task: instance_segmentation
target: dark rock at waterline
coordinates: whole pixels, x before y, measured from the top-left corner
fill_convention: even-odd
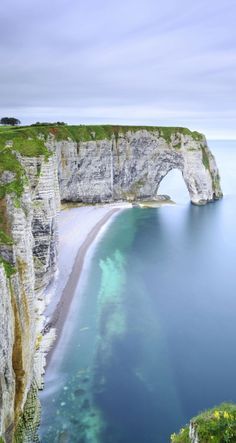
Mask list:
[[[74,391],[74,393],[76,396],[80,396],[85,395],[86,392],[85,389],[79,388],[78,389]]]
[[[79,421],[79,420],[74,417],[72,417],[71,419],[70,417],[70,422],[75,425],[78,425]]]
[[[69,443],[69,435],[68,431],[64,430],[66,431],[62,431],[59,435],[58,443]]]
[[[167,201],[171,200],[171,197],[169,195],[165,195],[165,194],[163,195],[158,195],[155,197],[155,201]]]
[[[85,399],[82,404],[81,407],[82,410],[89,409],[90,407],[90,403],[88,399]]]
[[[89,382],[89,378],[90,377],[86,376],[81,379],[81,383],[88,383]]]

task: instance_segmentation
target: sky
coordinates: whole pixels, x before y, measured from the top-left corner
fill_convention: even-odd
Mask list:
[[[0,0],[0,117],[12,116],[20,119],[23,125],[37,121],[64,121],[70,124],[109,124],[182,126],[205,133],[208,138],[236,138],[236,0],[137,0]]]

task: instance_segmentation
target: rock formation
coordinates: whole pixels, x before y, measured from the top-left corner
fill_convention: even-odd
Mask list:
[[[157,194],[158,188],[162,180],[174,167],[181,171],[188,190],[192,203],[201,204],[218,199],[221,195],[218,172],[214,158],[208,148],[205,138],[199,134],[194,136],[190,133],[174,132],[167,140],[160,135],[160,131],[143,129],[119,134],[116,138],[114,134],[110,139],[100,140],[92,140],[78,143],[71,140],[59,142],[53,139],[47,143],[48,148],[57,153],[60,190],[62,200],[88,202],[92,203],[119,200],[153,199]]]
[[[222,195],[218,170],[213,156],[209,150],[204,136],[196,132],[192,132],[184,128],[147,128],[99,126],[89,127],[34,127],[22,128],[0,132],[0,440],[11,443],[15,437],[17,442],[31,441],[33,433],[32,424],[37,423],[38,417],[32,417],[32,402],[37,415],[39,411],[36,392],[41,386],[41,378],[45,361],[45,353],[52,337],[52,331],[42,333],[44,326],[43,312],[45,307],[44,290],[53,277],[57,263],[57,215],[60,208],[60,201],[86,202],[91,203],[124,200],[132,201],[155,198],[161,181],[171,169],[178,168],[182,172],[192,203],[202,204],[219,199]],[[28,430],[22,417],[30,417],[31,426]]]

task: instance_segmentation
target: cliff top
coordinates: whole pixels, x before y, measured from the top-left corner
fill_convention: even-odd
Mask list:
[[[190,438],[189,433],[189,427],[187,426],[181,429],[180,434],[173,434],[171,437],[171,443],[190,443],[194,441],[219,443],[224,442],[232,442],[232,443],[236,441],[236,404],[224,403],[216,407],[208,410],[200,414],[196,417],[191,420],[192,433],[196,435],[197,433],[198,439]]]
[[[170,143],[172,134],[177,133],[190,136],[195,140],[200,140],[204,137],[202,134],[196,131],[191,131],[187,128],[179,127],[149,126],[93,125],[53,125],[47,124],[43,125],[37,124],[37,125],[17,127],[12,127],[0,126],[0,149],[7,141],[12,140],[14,144],[14,148],[18,150],[23,155],[28,155],[26,156],[45,154],[43,141],[46,140],[49,135],[53,135],[58,140],[65,140],[69,138],[77,142],[84,141],[111,139],[112,136],[119,137],[126,134],[128,132],[135,132],[139,130],[144,130],[155,133]]]
[[[47,158],[51,155],[45,145],[49,135],[54,136],[56,140],[65,140],[70,139],[76,142],[110,139],[114,136],[117,140],[128,132],[135,132],[139,130],[145,130],[154,133],[158,133],[158,136],[164,139],[167,143],[171,142],[171,136],[176,133],[190,136],[195,140],[201,140],[205,137],[197,131],[191,131],[187,128],[177,127],[145,126],[126,126],[104,125],[79,125],[75,126],[63,125],[52,125],[48,124],[42,125],[37,125],[17,127],[0,126],[0,199],[2,199],[7,192],[14,192],[19,196],[22,192],[24,183],[22,181],[23,169],[17,158],[15,152],[19,152],[22,156],[35,157],[42,155]],[[10,183],[1,183],[1,176],[4,171],[9,171],[15,174],[15,180]],[[176,149],[180,146],[176,144]]]

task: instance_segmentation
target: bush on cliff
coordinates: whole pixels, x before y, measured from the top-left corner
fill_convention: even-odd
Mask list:
[[[4,117],[0,119],[0,124],[3,125],[17,126],[18,125],[21,123],[19,119],[11,117]]]
[[[236,443],[236,404],[224,403],[219,406],[204,412],[199,415],[191,420],[191,426],[198,438],[199,443]],[[187,426],[184,428],[182,428],[179,434],[173,434],[171,437],[171,443],[193,443],[189,436],[189,427]]]

